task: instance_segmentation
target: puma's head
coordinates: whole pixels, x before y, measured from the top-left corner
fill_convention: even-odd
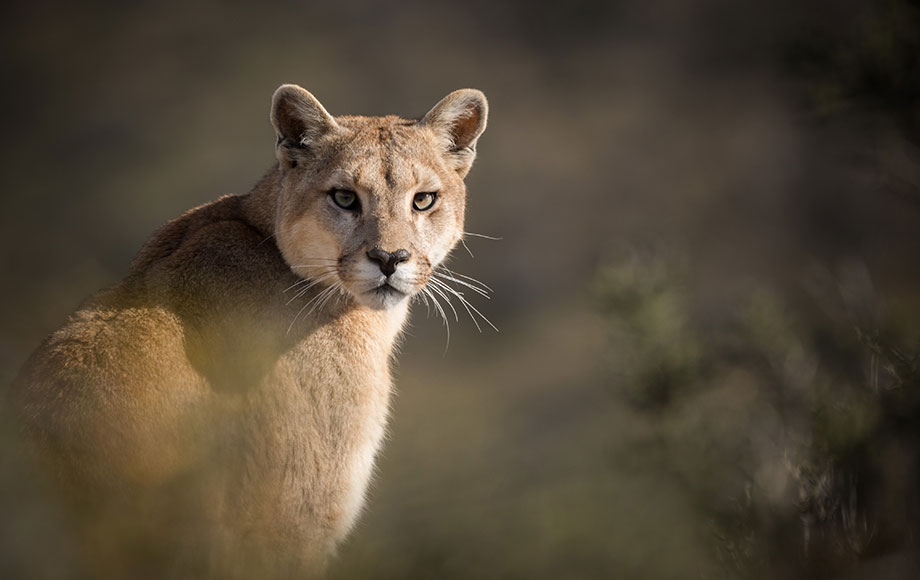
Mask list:
[[[462,236],[466,195],[463,179],[473,163],[477,139],[486,127],[487,101],[481,91],[470,89],[457,90],[443,99],[418,122],[393,116],[381,117],[346,116],[333,118],[313,95],[297,85],[282,85],[274,94],[270,119],[278,135],[276,151],[283,177],[274,223],[276,239],[285,260],[295,273],[325,285],[336,285],[362,305],[375,309],[391,308],[419,291]]]

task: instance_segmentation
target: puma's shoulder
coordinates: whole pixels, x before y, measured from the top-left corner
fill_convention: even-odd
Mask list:
[[[226,222],[239,222],[243,219],[242,204],[242,195],[225,195],[216,200],[189,210],[159,228],[143,246],[130,265],[130,273],[135,274],[147,270],[156,263],[168,257],[186,244],[204,229]]]

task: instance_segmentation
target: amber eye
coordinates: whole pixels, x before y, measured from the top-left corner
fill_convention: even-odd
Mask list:
[[[355,192],[337,189],[330,192],[330,195],[334,203],[342,209],[350,210],[354,210],[358,209],[358,198]]]
[[[413,201],[413,208],[418,211],[426,211],[432,208],[437,198],[437,193],[433,192],[422,192],[415,194]]]

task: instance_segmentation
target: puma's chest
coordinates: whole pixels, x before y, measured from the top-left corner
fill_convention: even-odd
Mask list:
[[[391,386],[389,362],[394,340],[401,324],[382,324],[378,312],[332,322],[317,329],[280,358],[255,395],[247,404],[245,430],[252,442],[250,464],[259,465],[258,470],[247,469],[250,489],[279,499],[276,508],[287,513],[310,514],[316,521],[302,523],[307,526],[324,528],[331,541],[336,542],[344,537],[358,515],[373,468],[374,458],[383,439],[387,419]]]

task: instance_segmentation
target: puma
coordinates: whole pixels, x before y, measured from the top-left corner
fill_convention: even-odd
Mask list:
[[[468,88],[450,93],[419,121],[395,117],[331,116],[315,97],[297,85],[282,85],[273,96],[270,119],[277,134],[276,162],[247,195],[230,195],[189,211],[162,227],[141,249],[123,280],[93,296],[32,354],[12,387],[8,403],[21,424],[28,454],[53,481],[57,497],[68,506],[87,570],[95,577],[304,578],[321,574],[328,558],[356,521],[385,430],[391,386],[389,365],[413,297],[444,301],[451,293],[447,281],[476,289],[478,284],[442,268],[443,260],[463,236],[466,191],[464,180],[475,158],[477,141],[486,126],[487,102],[482,92]]]

